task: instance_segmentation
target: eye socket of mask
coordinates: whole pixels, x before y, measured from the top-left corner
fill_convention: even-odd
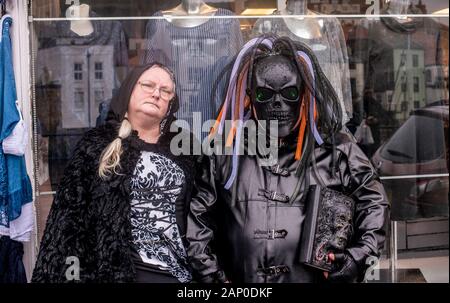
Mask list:
[[[269,88],[261,87],[257,87],[256,90],[256,100],[259,102],[264,102],[268,101],[273,98],[276,93],[280,93],[282,97],[290,101],[297,101],[299,98],[299,91],[297,87],[293,86],[289,87],[287,87],[280,90],[281,91],[276,91]]]

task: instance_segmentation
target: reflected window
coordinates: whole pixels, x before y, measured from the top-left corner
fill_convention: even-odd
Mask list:
[[[82,79],[82,63],[74,63],[74,79],[78,81],[81,81]]]
[[[428,71],[427,69],[425,73],[426,77],[426,81],[427,83],[431,83],[432,79],[432,76],[431,71],[429,68]]]
[[[84,92],[82,91],[76,91],[74,94],[74,111],[77,112],[83,112],[84,110]]]
[[[418,67],[419,65],[419,56],[417,55],[412,55],[412,61],[413,67]]]
[[[403,81],[401,84],[401,90],[403,93],[407,91],[407,85],[406,81]]]
[[[102,80],[103,78],[103,66],[102,62],[96,62],[95,65],[95,79],[98,80]]]
[[[413,88],[415,93],[419,92],[419,77],[414,77],[413,80]]]

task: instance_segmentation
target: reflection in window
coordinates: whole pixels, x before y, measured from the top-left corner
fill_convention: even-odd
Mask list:
[[[77,112],[83,112],[84,110],[84,92],[82,91],[76,91],[74,94],[74,111]]]
[[[419,77],[414,77],[413,80],[413,86],[414,92],[417,92],[415,93],[419,92]]]
[[[407,101],[403,101],[401,104],[401,110],[402,112],[406,112],[408,109],[408,103]]]
[[[96,90],[94,93],[94,95],[96,106],[98,106],[104,99],[104,91],[102,90]]]
[[[95,62],[95,79],[98,80],[102,80],[103,78],[103,66],[102,62]]]
[[[412,55],[413,68],[414,67],[418,67],[419,65],[419,59],[418,55]]]
[[[351,90],[353,91],[351,91],[353,96],[354,96],[357,94],[356,87],[357,89],[356,83],[357,83],[355,78],[350,78]]]
[[[403,81],[401,84],[401,90],[403,93],[407,91],[407,85],[406,81]]]
[[[426,81],[427,83],[431,83],[432,79],[432,76],[430,68],[429,70],[428,68],[425,72],[426,77]]]
[[[74,79],[79,81],[82,80],[82,63],[74,63]]]
[[[444,132],[444,124],[442,120],[425,116],[421,116],[413,115],[408,119],[392,137],[385,146],[382,151],[382,156],[387,159],[396,163],[421,163],[437,159],[443,156],[445,151]]]

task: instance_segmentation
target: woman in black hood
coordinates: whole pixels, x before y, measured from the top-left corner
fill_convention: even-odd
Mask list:
[[[135,68],[124,81],[116,97],[112,100],[106,124],[88,131],[77,145],[72,158],[68,164],[54,200],[47,222],[32,280],[36,282],[65,282],[69,281],[96,282],[191,282],[191,271],[186,261],[185,240],[186,210],[190,196],[195,160],[193,155],[174,155],[169,148],[173,137],[180,134],[169,131],[179,105],[175,90],[175,79],[173,73],[158,62]]]

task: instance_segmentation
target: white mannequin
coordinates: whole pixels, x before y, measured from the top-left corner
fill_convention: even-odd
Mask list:
[[[210,16],[214,15],[217,11],[217,9],[208,5],[204,1],[198,0],[183,0],[179,5],[172,9],[168,10],[162,12],[163,15],[168,18],[168,21],[179,27],[193,27],[198,26],[208,21],[208,18],[188,19],[171,19],[170,16]]]
[[[91,21],[87,20],[72,20],[70,25],[70,29],[75,33],[80,36],[86,36],[92,34],[94,30],[94,28]],[[71,6],[66,10],[66,18],[85,18],[89,17],[90,6],[86,4],[76,5],[75,4]]]

